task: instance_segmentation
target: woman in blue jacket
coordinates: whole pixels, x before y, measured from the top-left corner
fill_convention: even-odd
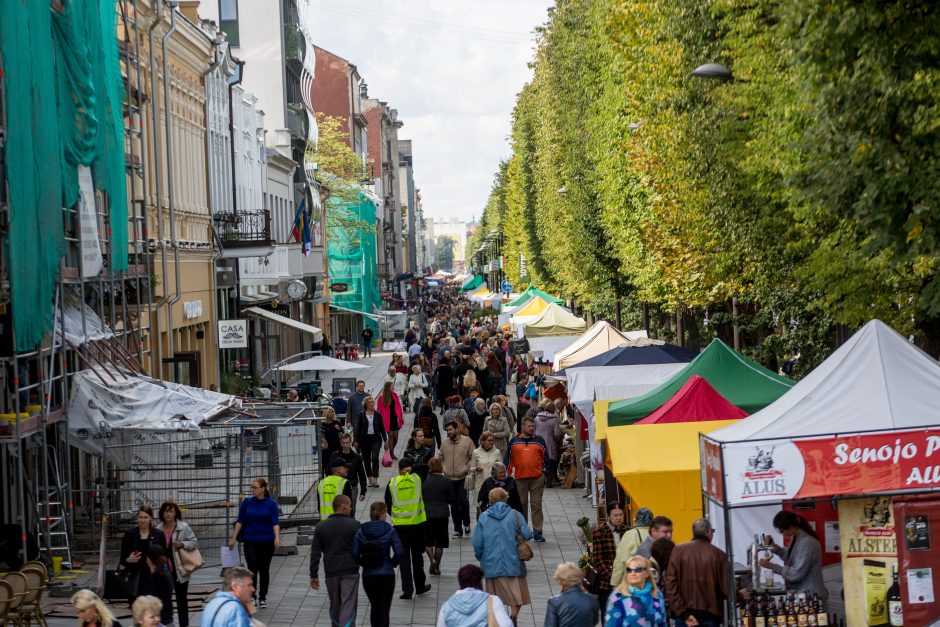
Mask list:
[[[387,506],[383,501],[375,501],[370,508],[370,520],[361,526],[355,534],[351,548],[353,558],[363,566],[362,575],[362,584],[370,603],[370,618],[372,627],[390,627],[389,614],[395,587],[395,569],[399,563],[403,554],[403,546],[393,527],[386,522]],[[373,559],[377,562],[381,557],[381,565],[373,566],[369,565]]]
[[[277,503],[270,497],[265,479],[256,477],[251,484],[251,496],[244,499],[240,505],[232,536],[228,544],[233,549],[238,540],[243,541],[245,558],[248,568],[253,574],[258,586],[258,608],[266,608],[266,595],[268,591],[270,577],[269,570],[275,549],[279,547],[279,509]]]
[[[516,534],[520,533],[527,541],[533,538],[533,531],[526,523],[522,515],[507,504],[508,494],[503,488],[494,488],[489,495],[490,506],[480,517],[473,535],[473,541],[475,556],[480,562],[486,581],[486,591],[499,597],[510,609],[511,618],[515,621],[522,606],[531,603],[526,577],[526,569],[523,561],[518,558]]]

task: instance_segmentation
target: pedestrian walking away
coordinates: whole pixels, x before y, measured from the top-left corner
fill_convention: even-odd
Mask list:
[[[455,538],[460,538],[470,534],[469,500],[466,491],[465,480],[470,471],[470,466],[474,446],[470,438],[459,433],[458,422],[450,421],[445,426],[445,437],[438,455],[443,461],[444,475],[452,482],[452,488],[454,492],[454,502],[451,509]]]
[[[402,579],[402,593],[399,599],[412,599],[414,594],[421,595],[431,591],[431,586],[427,584],[423,564],[425,543],[424,526],[426,515],[422,492],[423,488],[420,477],[412,474],[411,461],[402,458],[399,462],[399,474],[390,480],[385,493],[386,506],[391,513],[393,524],[404,549],[403,557],[399,566]]]
[[[354,539],[360,528],[360,523],[351,517],[351,501],[347,495],[337,495],[332,502],[333,514],[315,526],[311,550],[310,569],[310,588],[318,591],[320,587],[319,570],[321,557],[324,565],[327,593],[329,598],[330,608],[329,612],[332,624],[342,627],[354,626],[356,622],[359,580],[359,563],[354,559],[353,546]]]
[[[531,520],[534,530],[536,542],[544,542],[542,501],[545,484],[543,472],[546,456],[546,446],[544,440],[535,434],[535,421],[531,418],[527,417],[522,420],[522,432],[510,440],[504,461],[509,473],[514,475],[524,516],[527,522],[530,520],[528,511],[531,507]]]
[[[255,594],[254,575],[250,570],[240,567],[226,569],[220,592],[213,597],[203,609],[201,615],[200,627],[252,627],[249,611],[249,607]]]
[[[182,512],[180,508],[175,502],[167,501],[162,504],[159,511],[159,522],[156,527],[159,542],[166,552],[170,569],[173,576],[173,586],[176,599],[176,606],[179,619],[178,627],[188,627],[189,623],[188,594],[189,582],[192,571],[187,571],[181,552],[191,552],[197,549],[197,539],[194,532],[188,524],[182,520]]]
[[[457,575],[459,588],[442,606],[438,616],[436,627],[512,627],[514,623],[499,597],[482,591],[483,570],[473,564],[466,564],[460,568]]]
[[[536,433],[546,444],[546,458],[544,466],[544,472],[546,476],[546,487],[553,488],[557,480],[557,468],[561,431],[558,418],[554,412],[554,405],[550,399],[544,399],[539,406],[539,410],[535,417]]]
[[[545,619],[544,627],[568,627],[593,626],[597,624],[600,619],[601,612],[597,599],[583,590],[581,586],[582,574],[581,569],[575,564],[568,561],[557,566],[554,575],[555,580],[562,592],[548,600]]]
[[[253,574],[258,587],[258,608],[266,608],[266,599],[270,581],[269,571],[274,552],[280,545],[279,509],[275,501],[270,498],[266,480],[259,477],[251,482],[251,495],[242,501],[232,534],[228,544],[229,548],[234,548],[240,537],[243,544],[245,558],[248,568]]]
[[[362,568],[362,584],[370,604],[370,622],[372,627],[388,627],[390,623],[390,612],[395,586],[395,569],[400,562],[404,552],[403,547],[393,527],[386,521],[387,507],[383,501],[374,501],[370,507],[370,520],[362,525],[353,539],[352,554]]]
[[[510,508],[506,502],[509,493],[500,488],[494,488],[489,495],[490,506],[479,519],[476,532],[473,537],[474,554],[479,561],[485,577],[487,592],[497,595],[510,609],[511,618],[516,622],[521,606],[531,603],[526,577],[526,567],[519,555],[518,539],[527,541],[533,538],[533,531],[526,523],[522,515]]]
[[[443,473],[443,461],[436,456],[428,462],[429,474],[424,484],[422,492],[426,509],[425,534],[425,545],[427,554],[430,560],[429,573],[433,575],[440,575],[440,564],[444,550],[449,547],[448,530],[449,507],[453,506],[454,496],[452,483]]]

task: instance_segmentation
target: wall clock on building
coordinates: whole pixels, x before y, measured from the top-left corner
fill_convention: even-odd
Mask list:
[[[294,300],[298,300],[304,297],[307,292],[307,288],[304,282],[299,280],[295,280],[290,282],[289,282],[286,288],[287,295]]]

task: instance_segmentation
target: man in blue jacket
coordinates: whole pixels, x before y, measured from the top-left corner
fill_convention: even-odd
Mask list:
[[[499,597],[487,593],[482,590],[483,571],[477,566],[473,564],[466,564],[458,570],[458,582],[460,589],[444,603],[440,610],[437,625],[447,627],[485,627],[489,625],[488,616],[490,606],[496,623],[500,627],[511,627],[513,623]]]
[[[238,566],[226,570],[222,586],[222,591],[213,598],[203,609],[200,623],[201,627],[251,627],[251,623],[247,608],[255,592],[252,571]]]

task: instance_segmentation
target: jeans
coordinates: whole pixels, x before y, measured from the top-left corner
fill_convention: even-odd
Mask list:
[[[469,502],[464,479],[452,480],[452,485],[454,501],[451,507],[452,520],[456,532],[462,535],[464,531],[464,527],[470,527]]]
[[[268,591],[270,575],[269,571],[275,548],[273,541],[267,542],[258,542],[246,541],[243,543],[246,563],[248,568],[254,575],[259,600],[265,600]]]
[[[362,577],[362,584],[370,604],[370,621],[372,627],[389,627],[390,623],[389,615],[395,588],[395,574]]]
[[[413,594],[416,590],[423,590],[426,584],[426,577],[423,567],[423,559],[425,552],[424,524],[417,525],[401,525],[394,527],[404,548],[402,559],[399,565],[402,579],[402,591],[407,594]]]
[[[371,340],[363,343],[363,353],[364,357],[371,357],[372,353],[372,344]]]

